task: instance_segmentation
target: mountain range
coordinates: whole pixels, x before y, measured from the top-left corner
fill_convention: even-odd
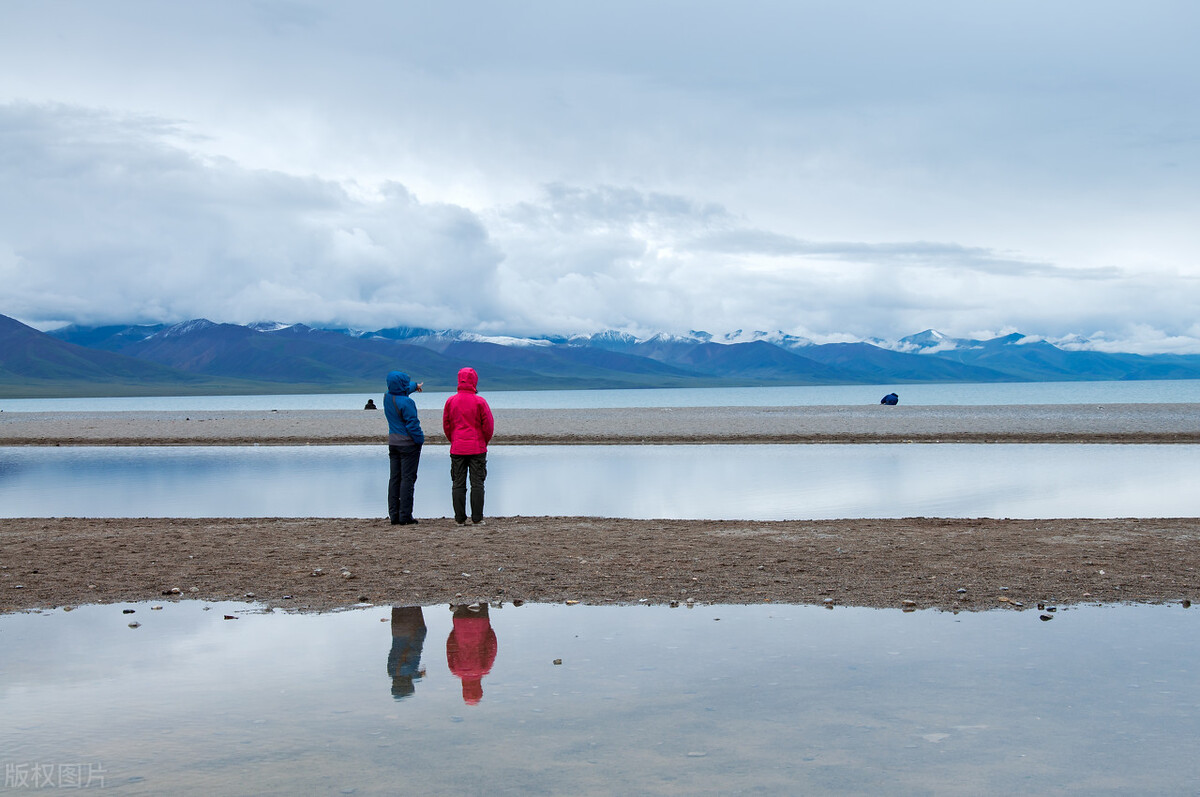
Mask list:
[[[587,335],[521,338],[399,326],[380,330],[326,329],[270,322],[238,325],[199,319],[173,325],[68,326],[45,333],[0,314],[0,396],[141,395],[378,391],[388,370],[404,370],[431,390],[453,390],[458,369],[466,364],[476,368],[486,389],[557,389],[719,386],[864,384],[891,385],[938,382],[1074,381],[1200,378],[1200,355],[1138,355],[1066,349],[1016,333],[987,340],[954,339],[930,329],[891,343],[880,341],[822,344],[779,333],[736,333],[718,338],[706,332],[640,337],[613,331]]]

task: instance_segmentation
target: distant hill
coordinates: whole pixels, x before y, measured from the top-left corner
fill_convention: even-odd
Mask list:
[[[460,341],[451,343],[442,349],[444,356],[462,365],[469,365],[490,375],[495,367],[503,367],[530,375],[535,383],[553,383],[563,388],[668,387],[695,385],[705,382],[703,373],[675,367],[641,357],[593,348],[557,345],[541,346],[505,346],[486,342]]]
[[[1005,371],[933,356],[898,352],[863,342],[827,344],[803,349],[805,355],[816,361],[851,370],[860,377],[873,375],[872,381],[878,383],[937,382],[983,382],[1012,381],[1012,374]]]
[[[677,343],[668,348],[658,344],[657,356],[665,361],[685,364],[701,372],[716,375],[742,383],[768,384],[786,382],[794,384],[833,384],[862,382],[858,375],[849,370],[831,366],[800,356],[768,343],[760,342],[721,344],[710,342],[701,342],[685,349]]]
[[[983,341],[970,340],[958,341],[942,336],[934,345],[932,357],[995,371],[1017,381],[1076,381],[1196,378],[1200,370],[1200,356],[1115,354],[1092,351],[1077,351],[1065,350],[1044,341],[1032,340],[1018,333]]]
[[[200,387],[207,381],[199,376],[135,358],[102,350],[93,349],[60,340],[0,314],[0,395],[55,396],[75,393],[77,388],[92,391],[91,395],[126,393],[132,388],[147,388],[152,390],[173,392],[173,388],[190,389]]]
[[[110,351],[118,351],[125,346],[150,336],[166,328],[169,325],[159,324],[157,325],[113,325],[97,327],[86,327],[71,325],[54,330],[51,336],[60,340],[81,346]]]
[[[1169,379],[1200,378],[1200,356],[1115,354],[1063,348],[1017,334],[986,340],[954,339],[930,329],[896,341],[820,344],[780,333],[738,331],[717,339],[707,332],[639,337],[612,331],[591,335],[523,338],[401,326],[373,331],[317,328],[273,322],[237,325],[198,319],[174,325],[69,326],[45,334],[0,315],[0,396],[202,393],[378,391],[388,370],[404,370],[432,390],[453,390],[460,367],[475,366],[486,389],[617,388],[756,385],[901,384],[907,383]]]

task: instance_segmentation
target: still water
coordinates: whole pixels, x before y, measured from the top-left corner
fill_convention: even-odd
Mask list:
[[[856,445],[496,446],[488,455],[487,514],[494,516],[577,516],[762,520],[913,517],[1200,517],[1200,491],[1195,490],[1195,468],[1200,459],[1200,445],[1074,445],[884,444]],[[384,517],[388,459],[384,446],[248,447],[0,447],[0,517]],[[445,446],[425,446],[415,499],[417,518],[449,515],[449,454]]]
[[[1176,606],[1063,607],[1047,623],[1031,610],[966,614],[788,606],[610,607],[539,605],[492,607],[453,616],[447,607],[372,607],[323,615],[263,614],[246,604],[175,603],[95,606],[0,618],[0,739],[7,789],[26,789],[39,772],[43,788],[62,788],[66,777],[124,794],[880,794],[1194,794],[1200,771],[1194,748],[1200,700],[1200,644],[1195,611]]]
[[[480,386],[493,409],[514,409],[733,406],[855,406],[878,403],[881,397],[894,391],[900,395],[902,404],[948,406],[1059,404],[1190,403],[1200,400],[1200,380],[1150,380],[1110,382],[1047,382],[1025,383],[878,385],[593,390],[487,391],[486,383]],[[375,393],[240,396],[115,397],[44,399],[0,399],[0,411],[16,412],[145,411],[319,410],[360,409],[368,397],[379,398]],[[440,407],[451,394],[431,392],[416,397],[421,407]]]

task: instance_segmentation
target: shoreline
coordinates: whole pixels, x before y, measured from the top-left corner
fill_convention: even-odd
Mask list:
[[[496,445],[757,444],[976,443],[1200,444],[1200,408],[1200,404],[1033,405],[929,407],[842,406],[826,407],[716,407],[592,409],[496,409]],[[0,412],[0,446],[279,445],[384,445],[387,427],[382,413],[362,410],[274,410],[268,411],[168,412]],[[439,409],[421,409],[420,416],[428,445],[445,445]]]

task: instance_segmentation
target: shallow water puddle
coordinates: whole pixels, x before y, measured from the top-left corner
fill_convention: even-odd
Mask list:
[[[1200,515],[1200,493],[1193,485],[1200,446],[1190,445],[887,445],[497,446],[490,452],[486,510],[491,516],[576,516],[763,520],[914,517],[1192,517]],[[387,456],[384,446],[212,447],[0,447],[0,517],[386,517]],[[415,501],[417,517],[445,517],[450,513],[448,448],[428,445],[422,456]]]
[[[1195,788],[1200,772],[1193,750],[1200,688],[1198,615],[1177,605],[1060,608],[1057,612],[1003,611],[964,614],[792,606],[604,607],[545,605],[489,607],[364,607],[332,614],[263,613],[246,604],[187,602],[99,606],[0,617],[0,733],[7,789],[30,788],[38,772],[44,788],[74,777],[129,794],[654,793],[1032,793],[1179,793]]]

